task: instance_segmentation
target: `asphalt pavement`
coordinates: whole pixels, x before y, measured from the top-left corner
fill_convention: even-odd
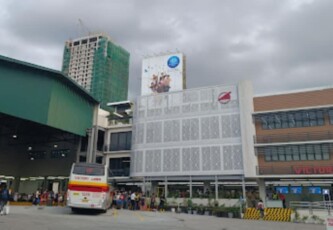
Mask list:
[[[10,214],[5,216],[0,216],[0,230],[93,230],[112,229],[117,230],[207,230],[268,230],[323,230],[327,228],[323,225],[305,224],[293,223],[275,222],[222,218],[218,218],[213,216],[205,216],[182,214],[167,212],[151,212],[120,210],[114,210],[110,209],[107,213],[91,212],[78,213],[73,214],[69,208],[65,207],[40,207],[32,206],[28,207],[18,206],[12,206],[10,210]]]

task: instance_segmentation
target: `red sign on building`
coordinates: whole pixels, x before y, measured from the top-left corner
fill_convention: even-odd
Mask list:
[[[229,92],[224,92],[220,93],[218,97],[218,101],[222,104],[224,104],[228,103],[231,99],[231,91]]]
[[[333,166],[294,166],[293,169],[294,173],[297,174],[333,174]]]

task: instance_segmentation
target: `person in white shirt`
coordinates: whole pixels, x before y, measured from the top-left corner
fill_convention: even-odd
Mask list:
[[[136,195],[135,192],[133,192],[130,197],[131,197],[131,209],[134,210],[135,210],[135,199]]]

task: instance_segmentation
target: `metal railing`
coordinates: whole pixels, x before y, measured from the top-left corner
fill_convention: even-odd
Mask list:
[[[310,215],[313,215],[314,210],[316,210],[327,211],[329,216],[331,213],[333,206],[333,202],[331,201],[319,201],[315,202],[301,201],[290,201],[289,203],[289,207],[295,209],[295,210],[299,209],[303,209],[308,210]]]
[[[313,141],[328,140],[332,140],[333,138],[333,131],[317,131],[315,132],[300,132],[281,134],[261,135],[254,136],[254,142],[255,144],[268,143],[275,143],[292,142]]]

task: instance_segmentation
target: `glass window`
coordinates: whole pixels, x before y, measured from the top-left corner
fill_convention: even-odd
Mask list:
[[[307,114],[309,114],[310,123],[308,124],[311,126],[317,126],[318,124],[317,120],[316,113],[315,111],[311,111]]]
[[[330,121],[330,124],[333,124],[333,110],[329,110],[328,112]]]
[[[297,112],[295,113],[296,127],[302,127],[303,126],[302,117],[302,113],[301,112]]]
[[[292,128],[296,126],[295,115],[292,113],[288,113],[287,117],[288,115],[288,123],[290,128]]]
[[[127,133],[126,142],[126,150],[130,150],[131,148],[132,133],[130,132]]]
[[[104,175],[105,171],[104,166],[98,167],[100,166],[93,166],[79,165],[75,165],[73,170],[73,174],[84,175],[96,176],[100,176]]]
[[[324,120],[323,111],[320,110],[316,112],[317,120],[317,124],[320,125],[324,125]]]
[[[296,161],[300,160],[299,150],[298,146],[292,146],[292,148],[293,160],[297,160]]]
[[[315,159],[314,154],[314,146],[312,145],[308,145],[306,146],[307,156],[307,160],[313,160]]]
[[[264,149],[265,161],[272,161],[271,149],[268,147],[267,147]]]
[[[282,146],[278,147],[278,151],[279,161],[285,161],[286,160],[284,148],[285,147]]]
[[[309,113],[305,111],[303,111],[302,114],[302,119],[303,125],[304,127],[308,127],[310,124]]]
[[[111,136],[111,142],[110,151],[114,151],[118,150],[118,133],[112,133]]]
[[[262,128],[263,129],[268,129],[268,127],[267,116],[262,116],[260,117]]]
[[[86,162],[86,156],[79,156],[79,162]]]
[[[330,148],[328,144],[324,144],[320,147],[322,147],[322,150],[323,160],[329,160],[330,158]]]
[[[285,113],[281,114],[282,129],[283,128],[288,128],[289,126],[288,121],[288,117],[286,113]]]
[[[292,155],[292,150],[291,146],[287,146],[285,147],[286,157],[286,161],[292,161],[293,160]]]
[[[268,128],[270,129],[274,129],[275,127],[275,121],[274,116],[270,115],[268,117]]]
[[[103,163],[103,156],[97,156],[96,159],[96,163],[101,164]]]
[[[112,133],[111,136],[111,143],[110,150],[112,151],[129,150],[131,149],[131,132],[121,132],[119,133]]]
[[[278,152],[276,147],[271,147],[272,159],[272,161],[278,161]]]
[[[317,160],[322,160],[323,156],[322,158],[322,154],[321,145],[316,145],[314,146],[315,158]]]
[[[275,114],[274,116],[275,122],[275,128],[281,128],[281,118],[279,114]]]
[[[307,160],[307,158],[306,147],[304,146],[299,146],[300,158],[300,160]]]

